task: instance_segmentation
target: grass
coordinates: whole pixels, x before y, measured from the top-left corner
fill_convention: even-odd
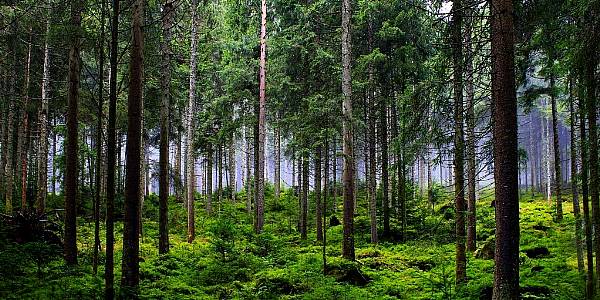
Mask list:
[[[140,298],[145,299],[484,299],[492,285],[494,261],[468,255],[468,283],[457,289],[454,285],[454,260],[453,223],[438,209],[432,214],[421,199],[411,203],[411,240],[404,243],[385,241],[377,245],[369,244],[368,218],[364,196],[359,197],[359,208],[356,220],[356,263],[351,263],[340,258],[342,226],[327,228],[327,259],[330,271],[328,275],[323,275],[321,244],[316,242],[314,226],[306,241],[302,241],[295,228],[297,201],[287,190],[277,204],[268,190],[265,232],[258,237],[252,233],[252,217],[245,212],[245,204],[224,202],[217,206],[218,210],[211,218],[204,213],[201,201],[197,201],[197,239],[191,244],[186,243],[185,214],[181,204],[173,203],[170,207],[170,254],[158,256],[157,200],[151,197],[145,201],[144,236],[140,244],[141,268]],[[565,196],[565,218],[560,224],[553,221],[553,208],[540,196],[523,195],[521,202],[521,251],[546,246],[550,255],[534,258],[521,254],[521,285],[524,299],[583,299],[583,281],[578,273],[574,237],[574,219],[571,212],[570,196]],[[3,242],[0,246],[0,298],[9,299],[97,299],[103,296],[104,257],[102,252],[98,274],[92,275],[93,224],[87,219],[80,218],[78,229],[79,267],[67,268],[59,257],[43,265],[41,275],[22,246]],[[484,190],[478,203],[478,246],[493,236],[494,210],[490,205],[493,193]],[[120,278],[122,223],[116,225],[115,278]],[[349,270],[360,270],[360,275],[369,281],[364,285],[347,276]],[[441,198],[436,208],[442,208],[449,200]],[[309,222],[314,223],[314,212]],[[341,219],[341,209],[336,215]]]

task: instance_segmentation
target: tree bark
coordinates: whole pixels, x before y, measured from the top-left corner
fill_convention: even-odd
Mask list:
[[[229,177],[230,197],[232,201],[236,200],[237,185],[236,172],[236,161],[235,140],[235,136],[233,133],[231,136],[230,144],[228,148],[228,152],[229,156],[228,161]]]
[[[161,86],[162,94],[160,112],[160,129],[159,162],[159,254],[169,253],[168,212],[169,182],[169,133],[170,111],[170,97],[171,69],[170,65],[171,57],[171,31],[174,14],[174,3],[170,0],[166,0],[163,5],[162,18],[162,29],[163,39],[161,44],[162,62],[162,68]]]
[[[28,46],[25,69],[25,73],[23,93],[23,101],[21,104],[21,112],[22,110],[21,120],[18,132],[17,153],[17,157],[20,161],[20,177],[19,175],[21,186],[21,209],[23,210],[27,209],[27,185],[28,163],[29,127],[29,115],[27,107],[28,107],[30,98],[29,94],[30,78],[32,43],[32,29],[30,26],[29,33],[29,39]]]
[[[491,0],[491,20],[492,84],[494,159],[494,165],[496,216],[495,268],[494,273],[493,299],[519,299],[519,239],[520,233],[519,224],[518,179],[518,139],[517,106],[515,85],[514,56],[514,15],[513,4],[512,0]]]
[[[588,144],[586,141],[587,136],[586,131],[585,99],[581,95],[579,99],[580,125],[580,141],[581,177],[581,185],[584,219],[584,225],[586,240],[586,258],[587,262],[586,287],[586,291],[587,299],[593,299],[595,292],[593,249],[593,244],[592,221],[590,218],[590,212],[588,198],[588,174],[589,170],[588,163],[589,160],[588,155]]]
[[[114,299],[114,210],[115,188],[116,143],[116,113],[117,91],[118,53],[118,34],[119,12],[119,0],[112,0],[112,9],[110,57],[109,100],[109,109],[107,139],[107,169],[106,212],[106,249],[105,272],[105,300]]]
[[[258,233],[262,232],[264,224],[264,169],[265,139],[266,87],[266,27],[267,9],[266,0],[261,0],[261,28],[260,45],[259,98],[258,129],[258,159],[257,157],[258,167],[255,180],[257,189],[256,192],[256,213],[255,232]]]
[[[317,241],[323,241],[323,224],[322,219],[323,213],[321,205],[321,197],[322,163],[322,149],[320,145],[316,148],[316,154],[314,164],[314,191],[315,201],[316,223],[316,235]]]
[[[472,35],[472,30],[475,21],[474,17],[468,17],[465,29],[465,35],[466,39],[465,43],[466,55],[466,76],[465,87],[467,106],[467,167],[468,189],[467,212],[467,238],[466,247],[468,251],[473,252],[477,249],[476,243],[477,239],[476,232],[476,171],[477,167],[476,158],[476,146],[475,129],[476,123],[474,95],[474,86],[473,82],[474,78],[473,61],[474,55],[471,43]],[[471,16],[474,12],[474,9],[470,8],[467,10]],[[471,1],[467,1],[468,5],[472,5]]]
[[[554,90],[555,82],[554,74],[550,74],[550,88],[552,116],[553,141],[554,153],[554,167],[555,171],[554,182],[554,187],[556,194],[556,221],[562,221],[563,215],[561,192],[561,182],[562,178],[561,173],[561,166],[560,147],[559,143],[558,122],[556,98],[554,94]]]
[[[207,197],[206,210],[208,214],[212,214],[212,206],[213,178],[213,162],[214,158],[213,151],[213,145],[208,145],[209,149],[208,148],[207,161],[207,176],[206,180],[207,188]]]
[[[140,277],[139,272],[139,245],[140,223],[139,216],[141,191],[140,187],[141,175],[141,165],[140,161],[142,145],[143,91],[143,30],[142,32],[144,0],[137,0],[133,2],[132,13],[132,35],[131,54],[129,72],[128,117],[127,142],[126,175],[123,244],[122,273],[121,284],[127,294],[137,295]]]
[[[302,154],[302,167],[301,172],[302,178],[302,182],[300,209],[300,227],[301,239],[306,239],[307,237],[308,210],[308,200],[309,178],[309,165],[308,154]]]
[[[50,28],[50,18],[51,10],[49,5],[48,10],[48,14],[46,18],[46,30],[44,46],[44,51],[43,74],[41,88],[41,104],[39,114],[39,138],[38,151],[39,155],[38,166],[38,186],[36,206],[38,213],[42,213],[45,211],[47,192],[47,185],[48,149],[48,135],[47,131],[48,127],[48,110],[50,74],[49,38]]]
[[[278,201],[280,197],[281,187],[281,145],[280,126],[278,123],[275,128],[275,159],[274,182],[274,186],[275,200]]]
[[[194,174],[195,160],[193,143],[194,137],[194,115],[196,84],[197,58],[198,37],[199,17],[197,12],[198,4],[198,0],[192,0],[191,6],[192,20],[191,42],[190,59],[189,90],[189,94],[186,112],[186,132],[185,149],[186,171],[186,176],[187,230],[187,237],[188,243],[192,243],[195,238],[195,220],[194,201],[195,181]]]
[[[577,158],[576,133],[575,124],[577,121],[574,108],[572,93],[572,79],[569,79],[569,99],[570,125],[570,143],[571,149],[570,153],[571,167],[571,187],[573,206],[573,211],[575,219],[575,236],[577,256],[578,268],[580,274],[584,274],[583,244],[582,235],[582,221],[579,202],[577,183]]]
[[[73,1],[71,4],[71,26],[75,32],[71,38],[71,47],[69,57],[68,94],[67,105],[68,103],[67,117],[66,158],[65,181],[65,224],[64,253],[67,264],[72,265],[77,265],[77,246],[76,229],[78,182],[78,114],[80,63],[80,40],[79,31],[81,27],[81,12],[83,4],[81,1]]]
[[[353,169],[354,162],[353,139],[352,108],[352,97],[351,60],[352,56],[351,51],[351,0],[342,0],[342,19],[341,23],[342,31],[342,86],[343,102],[342,106],[343,124],[343,146],[344,162],[343,175],[344,197],[343,201],[344,205],[343,214],[343,232],[342,255],[345,259],[355,260],[354,237],[354,224],[353,220],[354,208],[354,192]]]
[[[381,164],[382,188],[381,186],[383,196],[381,205],[383,212],[383,236],[387,238],[390,234],[390,224],[389,201],[389,174],[388,170],[389,166],[388,145],[388,135],[387,112],[386,98],[380,99],[379,108],[380,128],[379,128],[381,151],[381,159],[380,157]]]

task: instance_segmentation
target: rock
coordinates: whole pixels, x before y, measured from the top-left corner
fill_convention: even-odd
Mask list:
[[[528,258],[536,259],[537,258],[546,257],[550,255],[550,253],[547,247],[542,247],[537,247],[525,250],[524,251]]]
[[[334,215],[330,218],[329,226],[332,227],[341,225],[341,223],[338,218]]]
[[[484,259],[488,260],[490,259],[494,259],[495,251],[495,237],[490,237],[474,252],[474,256],[479,259]]]

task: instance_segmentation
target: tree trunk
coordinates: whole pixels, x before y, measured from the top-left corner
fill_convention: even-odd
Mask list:
[[[208,145],[209,149],[208,148],[207,161],[207,176],[206,180],[207,188],[207,197],[206,208],[207,214],[211,214],[212,212],[212,203],[213,181],[213,159],[214,161],[213,152],[213,145]]]
[[[572,79],[569,79],[569,99],[570,125],[570,137],[571,141],[570,143],[571,149],[570,153],[571,167],[571,188],[573,204],[573,211],[575,218],[575,235],[577,255],[578,269],[580,274],[584,274],[583,244],[582,235],[582,221],[580,213],[580,208],[578,196],[577,179],[577,162],[576,131],[575,124],[577,121],[574,108],[572,92]]]
[[[555,79],[553,74],[550,75],[550,80],[552,116],[553,141],[554,153],[554,166],[555,170],[554,187],[556,194],[556,220],[560,222],[563,217],[562,203],[561,192],[561,183],[562,179],[561,172],[561,165],[560,150],[558,128],[558,122],[556,98],[554,94]]]
[[[467,106],[467,148],[466,146],[467,158],[468,198],[467,203],[467,240],[466,245],[467,251],[474,252],[477,248],[476,243],[477,239],[476,234],[476,171],[477,167],[476,160],[476,146],[475,129],[476,123],[474,105],[475,107],[474,96],[474,86],[473,82],[474,78],[473,61],[474,55],[471,43],[472,34],[472,30],[475,21],[473,17],[469,16],[465,29],[465,35],[466,39],[465,43],[466,55],[466,76],[465,87]],[[474,14],[474,9],[468,8],[467,10],[470,15]],[[467,1],[468,5],[472,5],[471,1]]]
[[[48,125],[48,107],[49,95],[50,73],[49,39],[50,25],[50,18],[51,10],[49,5],[48,10],[48,15],[46,18],[46,32],[44,48],[44,53],[43,74],[41,88],[41,105],[39,113],[39,138],[38,151],[39,155],[38,166],[38,182],[37,201],[36,205],[38,213],[43,213],[45,209],[47,193],[47,184],[48,148],[48,135],[47,131]]]
[[[160,128],[159,161],[159,254],[164,254],[169,252],[168,219],[169,176],[169,147],[170,97],[171,69],[170,65],[171,55],[171,49],[170,45],[171,39],[171,31],[174,14],[174,6],[172,1],[167,0],[163,5],[162,18],[162,26],[163,40],[161,44],[162,63],[161,70],[162,68],[161,86],[162,94],[160,112]]]
[[[133,3],[132,12],[132,35],[131,54],[129,72],[128,117],[127,141],[126,176],[123,243],[122,273],[121,284],[123,289],[136,295],[139,284],[139,236],[140,230],[139,225],[140,195],[141,167],[140,158],[142,146],[143,90],[143,30],[142,32],[144,0],[137,0]]]
[[[106,212],[106,249],[105,272],[105,299],[109,300],[114,298],[114,212],[115,186],[115,181],[116,135],[116,113],[117,91],[118,53],[118,40],[119,0],[113,0],[112,2],[111,41],[109,91],[109,109],[107,139],[107,169]]]
[[[29,39],[28,46],[25,69],[25,75],[23,93],[23,101],[21,104],[21,109],[22,113],[21,118],[21,125],[19,126],[17,148],[17,157],[20,161],[21,205],[21,209],[23,210],[27,209],[27,186],[28,156],[29,134],[29,115],[27,107],[28,107],[30,98],[29,94],[30,78],[31,57],[32,47],[32,35],[33,37],[31,26],[29,32]]]
[[[323,228],[323,224],[322,219],[323,213],[321,205],[321,186],[322,164],[321,166],[322,158],[322,149],[320,145],[316,149],[315,163],[314,168],[314,193],[315,201],[316,223],[316,235],[317,241],[323,241],[323,236],[322,232]]]
[[[376,118],[376,112],[374,94],[372,88],[368,91],[368,102],[369,110],[368,123],[369,167],[368,187],[369,193],[369,207],[371,243],[378,244],[377,217],[377,207],[376,170],[377,166],[376,161],[376,132],[375,128]],[[372,72],[370,67],[369,77],[371,82],[372,76]],[[400,181],[399,184],[403,184]],[[371,25],[369,25],[370,29]]]
[[[381,162],[382,190],[383,198],[381,203],[383,212],[383,236],[387,238],[390,234],[390,225],[389,202],[389,195],[388,191],[389,187],[389,178],[388,165],[389,161],[388,150],[388,135],[387,112],[386,98],[383,98],[379,104],[380,122],[380,126],[379,131],[380,135],[381,155]]]
[[[257,190],[256,191],[256,213],[255,232],[258,233],[262,232],[264,223],[264,168],[265,140],[266,88],[266,27],[267,9],[266,0],[261,0],[261,25],[260,48],[260,59],[259,102],[258,125],[258,159],[257,157],[258,167],[255,178]]]
[[[275,200],[278,201],[280,197],[281,187],[281,143],[280,128],[278,123],[275,129],[275,159],[274,182],[274,186]]]
[[[98,111],[96,131],[96,141],[95,182],[95,186],[94,213],[94,239],[93,262],[93,274],[97,274],[98,257],[101,246],[100,237],[100,206],[102,189],[101,188],[102,174],[101,170],[102,164],[102,137],[103,117],[104,91],[104,39],[105,37],[104,24],[106,16],[105,9],[105,0],[103,0],[101,6],[101,29],[99,45],[99,61],[98,100]]]
[[[467,280],[466,275],[466,263],[465,244],[466,240],[465,223],[465,215],[466,211],[464,195],[464,151],[465,147],[464,143],[463,120],[463,83],[462,79],[463,75],[462,32],[462,4],[461,0],[454,0],[452,8],[452,45],[453,67],[454,105],[454,119],[455,123],[454,134],[454,167],[455,181],[454,189],[456,212],[456,284],[462,284]]]
[[[332,165],[333,171],[332,169],[333,174],[332,193],[332,203],[333,211],[337,213],[337,171],[337,163],[338,163],[336,138],[334,134],[332,146],[333,154],[333,167]]]
[[[324,190],[323,197],[322,209],[323,217],[323,243],[322,247],[323,267],[323,272],[325,276],[327,269],[326,247],[327,245],[327,200],[328,196],[329,166],[329,149],[328,132],[325,136],[324,148],[325,150],[324,157],[323,192]]]
[[[344,157],[343,180],[344,191],[343,228],[342,256],[347,259],[351,260],[355,260],[354,240],[354,224],[353,220],[354,208],[354,192],[353,169],[354,162],[353,139],[352,108],[352,94],[351,63],[352,56],[351,51],[351,4],[350,0],[342,0],[342,19],[341,23],[342,31],[342,83],[343,103],[342,107],[343,119],[343,151]]]
[[[197,11],[198,7],[198,0],[192,0],[191,8],[192,18],[191,46],[190,55],[189,93],[186,116],[186,131],[185,150],[186,172],[186,176],[187,230],[187,239],[190,244],[195,238],[195,223],[194,200],[195,183],[194,172],[194,151],[193,147],[194,133],[194,113],[196,86],[197,54],[199,18]]]
[[[581,153],[580,151],[581,167],[581,185],[584,219],[584,224],[586,240],[586,255],[587,261],[586,291],[587,299],[593,299],[595,292],[593,252],[593,245],[592,222],[590,218],[590,214],[588,198],[588,170],[589,172],[588,163],[589,159],[587,155],[588,151],[588,144],[586,141],[586,127],[585,100],[580,95],[579,101],[580,123],[580,145]]]
[[[229,178],[229,184],[231,196],[231,200],[234,201],[236,200],[237,185],[236,172],[236,163],[235,140],[235,136],[232,134],[230,143],[228,151],[229,156],[228,160]]]
[[[300,206],[301,210],[300,227],[301,239],[306,239],[307,237],[308,210],[308,200],[309,178],[309,165],[308,154],[303,154],[301,160],[302,158],[302,172],[301,170],[302,177],[301,201]]]
[[[246,143],[246,183],[245,187],[246,195],[246,209],[249,214],[252,212],[252,207],[251,174],[251,163],[250,165],[251,157],[251,150],[249,138],[247,134],[247,130],[244,130],[245,134],[244,138]],[[212,182],[210,182],[211,184],[212,186]]]
[[[65,183],[65,222],[64,253],[67,264],[72,265],[77,264],[77,249],[76,226],[78,186],[78,114],[80,63],[80,37],[78,33],[81,26],[81,11],[84,4],[80,1],[73,1],[71,4],[71,25],[75,33],[71,38],[71,47],[69,56],[68,93],[67,129],[66,144],[66,163],[64,183]]]
[[[493,299],[519,299],[519,234],[518,169],[518,132],[516,90],[514,63],[514,43],[513,2],[509,0],[491,0],[491,19],[492,83],[494,158],[494,164],[496,219],[495,261]]]
[[[529,155],[530,166],[531,172],[530,170],[531,184],[531,191],[532,199],[535,195],[535,191],[537,186],[536,166],[536,162],[535,147],[536,144],[533,137],[533,114],[531,111],[529,115],[530,119],[529,126],[528,125],[529,131],[529,145],[530,151],[528,157]]]

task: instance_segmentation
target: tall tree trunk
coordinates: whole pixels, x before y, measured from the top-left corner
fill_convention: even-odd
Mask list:
[[[46,18],[46,30],[44,48],[43,74],[41,88],[41,104],[39,114],[39,138],[38,151],[39,155],[38,166],[38,176],[37,180],[38,188],[36,200],[36,205],[38,213],[43,213],[45,209],[47,193],[48,141],[48,135],[47,131],[48,125],[48,103],[49,99],[50,67],[49,44],[50,23],[51,9],[49,4],[48,10],[48,14]]]
[[[343,214],[343,232],[342,255],[345,259],[355,260],[354,237],[354,224],[353,220],[354,208],[354,203],[353,201],[355,189],[353,178],[354,161],[353,140],[352,109],[352,95],[351,62],[352,56],[351,49],[352,45],[351,40],[351,0],[342,0],[342,19],[341,23],[342,31],[342,39],[341,43],[342,53],[342,84],[343,102],[342,106],[343,118],[343,146],[344,162],[343,175],[344,197],[343,201],[344,205]]]
[[[77,247],[76,228],[78,185],[77,179],[78,173],[78,114],[80,63],[80,39],[79,32],[81,25],[81,11],[83,7],[82,1],[71,1],[71,24],[74,33],[71,38],[71,47],[69,57],[68,92],[67,128],[66,145],[66,166],[64,179],[65,187],[65,224],[64,253],[67,264],[73,265],[77,264]]]
[[[536,167],[536,158],[535,151],[536,147],[535,146],[536,144],[533,137],[533,113],[530,111],[529,116],[530,119],[528,129],[529,127],[529,148],[530,152],[528,154],[530,165],[530,170],[531,191],[532,199],[535,195],[535,192],[537,184]]]
[[[571,141],[570,143],[571,149],[570,153],[571,167],[571,188],[573,204],[573,211],[575,218],[575,235],[577,255],[578,269],[580,274],[584,274],[583,244],[582,233],[582,219],[580,213],[580,208],[578,196],[577,179],[577,157],[576,134],[575,124],[577,121],[574,108],[572,92],[572,79],[569,79],[569,98],[570,124],[570,137]]]
[[[98,98],[96,136],[95,186],[94,213],[94,239],[93,262],[93,274],[97,274],[98,256],[101,247],[100,234],[100,207],[102,188],[101,190],[102,172],[102,138],[103,117],[104,94],[104,41],[105,37],[104,24],[106,16],[105,0],[103,0],[101,6],[101,29],[99,45],[99,63]]]
[[[496,206],[496,225],[495,260],[493,299],[519,299],[519,238],[520,234],[519,223],[518,178],[518,132],[516,90],[514,63],[514,15],[513,4],[512,0],[491,0],[491,19],[492,87],[494,155],[495,200]]]
[[[258,233],[262,232],[264,223],[264,166],[265,140],[266,86],[266,27],[267,9],[266,0],[261,0],[261,25],[260,48],[259,94],[258,130],[258,155],[257,159],[258,167],[255,178],[256,184],[256,213],[255,232]]]
[[[211,214],[213,209],[212,208],[212,203],[213,181],[213,163],[214,159],[213,150],[213,145],[208,145],[209,149],[208,148],[207,161],[207,176],[206,180],[207,188],[207,197],[206,208],[207,214]]]
[[[11,213],[13,209],[14,179],[14,162],[15,158],[13,146],[15,123],[14,116],[16,100],[16,93],[15,89],[16,83],[16,74],[11,74],[8,90],[9,94],[8,114],[7,119],[7,136],[6,143],[7,147],[2,151],[6,151],[5,167],[6,185],[5,194],[5,213]],[[17,59],[17,43],[18,39],[17,37],[16,20],[15,18],[13,25],[14,34],[13,39],[12,62],[11,67],[16,71]]]
[[[327,260],[326,256],[327,236],[327,205],[329,181],[329,147],[328,134],[327,131],[325,135],[324,150],[325,148],[324,158],[323,191],[324,191],[323,196],[322,210],[323,216],[323,243],[322,247],[323,267],[323,273],[326,274],[327,272]]]
[[[561,182],[562,178],[561,173],[561,168],[560,147],[559,143],[558,122],[556,98],[554,94],[554,90],[555,82],[554,74],[550,74],[550,79],[551,98],[552,116],[553,141],[554,153],[554,167],[555,171],[554,182],[554,187],[556,194],[556,220],[560,222],[563,218],[563,214],[561,192]]]
[[[387,112],[387,106],[386,102],[387,98],[383,98],[379,104],[379,108],[380,126],[379,130],[381,150],[381,165],[382,187],[381,187],[383,196],[381,206],[382,204],[383,216],[383,236],[387,238],[390,234],[390,225],[389,202],[389,178],[388,165],[389,161],[388,150],[388,135]]]
[[[106,193],[106,242],[105,279],[105,299],[114,299],[114,218],[115,182],[116,149],[117,145],[116,136],[116,113],[117,91],[118,53],[118,34],[119,12],[119,0],[112,0],[112,7],[111,35],[110,54],[109,103],[109,109],[107,137],[107,179],[106,184],[107,188]]]
[[[584,219],[584,225],[586,240],[586,255],[587,261],[586,291],[587,299],[593,299],[595,292],[593,250],[593,244],[592,221],[590,218],[590,212],[588,198],[588,170],[589,172],[588,163],[589,159],[587,155],[588,151],[588,144],[586,141],[586,125],[585,100],[580,95],[579,99],[580,125],[580,141],[581,177],[581,186],[583,207]]]
[[[369,162],[369,175],[368,179],[369,199],[370,230],[370,236],[371,243],[378,243],[377,218],[377,207],[376,170],[377,166],[376,161],[376,132],[375,128],[376,118],[376,112],[374,94],[372,88],[368,91],[369,99],[368,103],[369,107],[368,126]],[[372,78],[372,73],[370,69],[369,77]]]
[[[198,6],[198,0],[192,0],[191,8],[192,18],[191,46],[190,55],[189,93],[186,114],[186,129],[185,150],[186,172],[186,176],[187,230],[187,239],[190,244],[195,238],[195,223],[194,200],[195,183],[194,172],[194,151],[193,147],[194,131],[194,113],[196,86],[197,56],[199,17],[197,12]]]
[[[323,213],[321,205],[321,197],[322,163],[322,149],[320,145],[316,148],[316,154],[314,164],[314,191],[315,203],[316,221],[317,241],[323,241],[323,224],[322,219]]]
[[[301,161],[302,168],[300,173],[302,177],[301,180],[302,184],[301,184],[300,209],[300,227],[301,239],[306,239],[307,237],[308,210],[308,200],[309,178],[309,165],[308,154],[302,154]]]
[[[142,145],[143,93],[143,30],[142,32],[144,0],[137,0],[133,3],[132,12],[132,31],[131,60],[129,74],[128,114],[126,176],[123,242],[122,276],[121,285],[136,295],[139,283],[139,243],[140,223],[139,216],[141,191],[140,187],[141,167],[140,161]]]
[[[233,133],[231,136],[230,144],[228,148],[228,152],[229,156],[228,161],[229,177],[230,197],[232,201],[236,200],[237,185],[236,170],[236,161],[235,140],[235,136]]]
[[[464,195],[464,153],[465,147],[464,143],[463,120],[463,78],[462,29],[463,8],[461,0],[454,0],[452,8],[452,38],[454,102],[454,119],[455,123],[454,134],[454,167],[455,181],[454,189],[456,212],[456,283],[460,284],[466,281],[466,263],[465,244],[466,240],[465,221],[466,205]]]
[[[161,44],[162,64],[162,72],[161,85],[162,95],[160,111],[160,129],[159,162],[159,254],[169,253],[168,218],[169,177],[169,144],[170,100],[171,68],[170,66],[171,56],[171,29],[173,25],[174,9],[174,3],[170,0],[166,0],[163,5],[162,18],[162,28],[163,40]],[[175,186],[177,189],[177,182]]]
[[[247,133],[247,129],[245,129],[244,133],[244,137],[246,144],[246,183],[245,187],[246,197],[246,209],[249,214],[252,212],[252,196],[253,194],[251,190],[251,185],[252,187],[251,180],[251,163],[250,165],[251,157],[250,141]]]
[[[474,25],[474,17],[468,16],[465,28],[465,35],[466,39],[465,43],[466,57],[465,66],[466,64],[466,76],[465,85],[467,112],[467,146],[466,144],[467,160],[468,198],[467,203],[467,240],[466,245],[467,251],[474,252],[476,249],[476,243],[477,239],[476,234],[476,171],[477,167],[476,160],[476,147],[475,128],[476,124],[474,94],[474,78],[473,61],[474,55],[473,48],[471,44],[472,34],[472,29]],[[471,16],[474,14],[474,9],[469,7],[467,10]],[[473,5],[470,0],[466,2],[469,6]]]
[[[586,101],[586,106],[589,128],[589,134],[588,138],[590,150],[588,159],[590,172],[589,177],[590,181],[589,186],[591,197],[594,235],[596,238],[600,237],[600,201],[598,184],[599,184],[598,146],[597,121],[596,84],[595,74],[596,70],[596,65],[592,63],[586,63],[585,69]],[[585,53],[590,62],[595,62],[597,57],[593,38],[586,39]],[[600,242],[595,242],[596,264],[596,274],[600,274]],[[597,290],[600,286],[600,276],[597,276],[595,285]],[[589,34],[595,30],[588,30]]]
[[[336,138],[334,134],[333,139],[332,148],[333,154],[332,156],[333,160],[333,164],[332,168],[333,176],[332,181],[333,179],[332,188],[332,203],[333,211],[337,213],[337,171],[338,173],[337,166],[338,160],[337,153],[338,155],[337,149]]]
[[[21,175],[20,173],[21,185],[21,207],[23,210],[27,209],[27,185],[28,163],[29,128],[29,114],[28,109],[30,97],[29,95],[30,77],[31,62],[32,42],[32,29],[30,26],[29,33],[29,38],[25,70],[25,74],[23,94],[23,101],[21,109],[22,113],[21,120],[21,124],[19,128],[17,151],[17,159],[20,159],[20,167]]]
[[[218,203],[221,203],[222,199],[223,189],[223,145],[219,143],[218,145],[216,161],[217,161],[217,183]]]
[[[275,159],[274,182],[274,186],[275,200],[278,201],[280,197],[281,185],[281,145],[280,126],[278,123],[275,128]]]

